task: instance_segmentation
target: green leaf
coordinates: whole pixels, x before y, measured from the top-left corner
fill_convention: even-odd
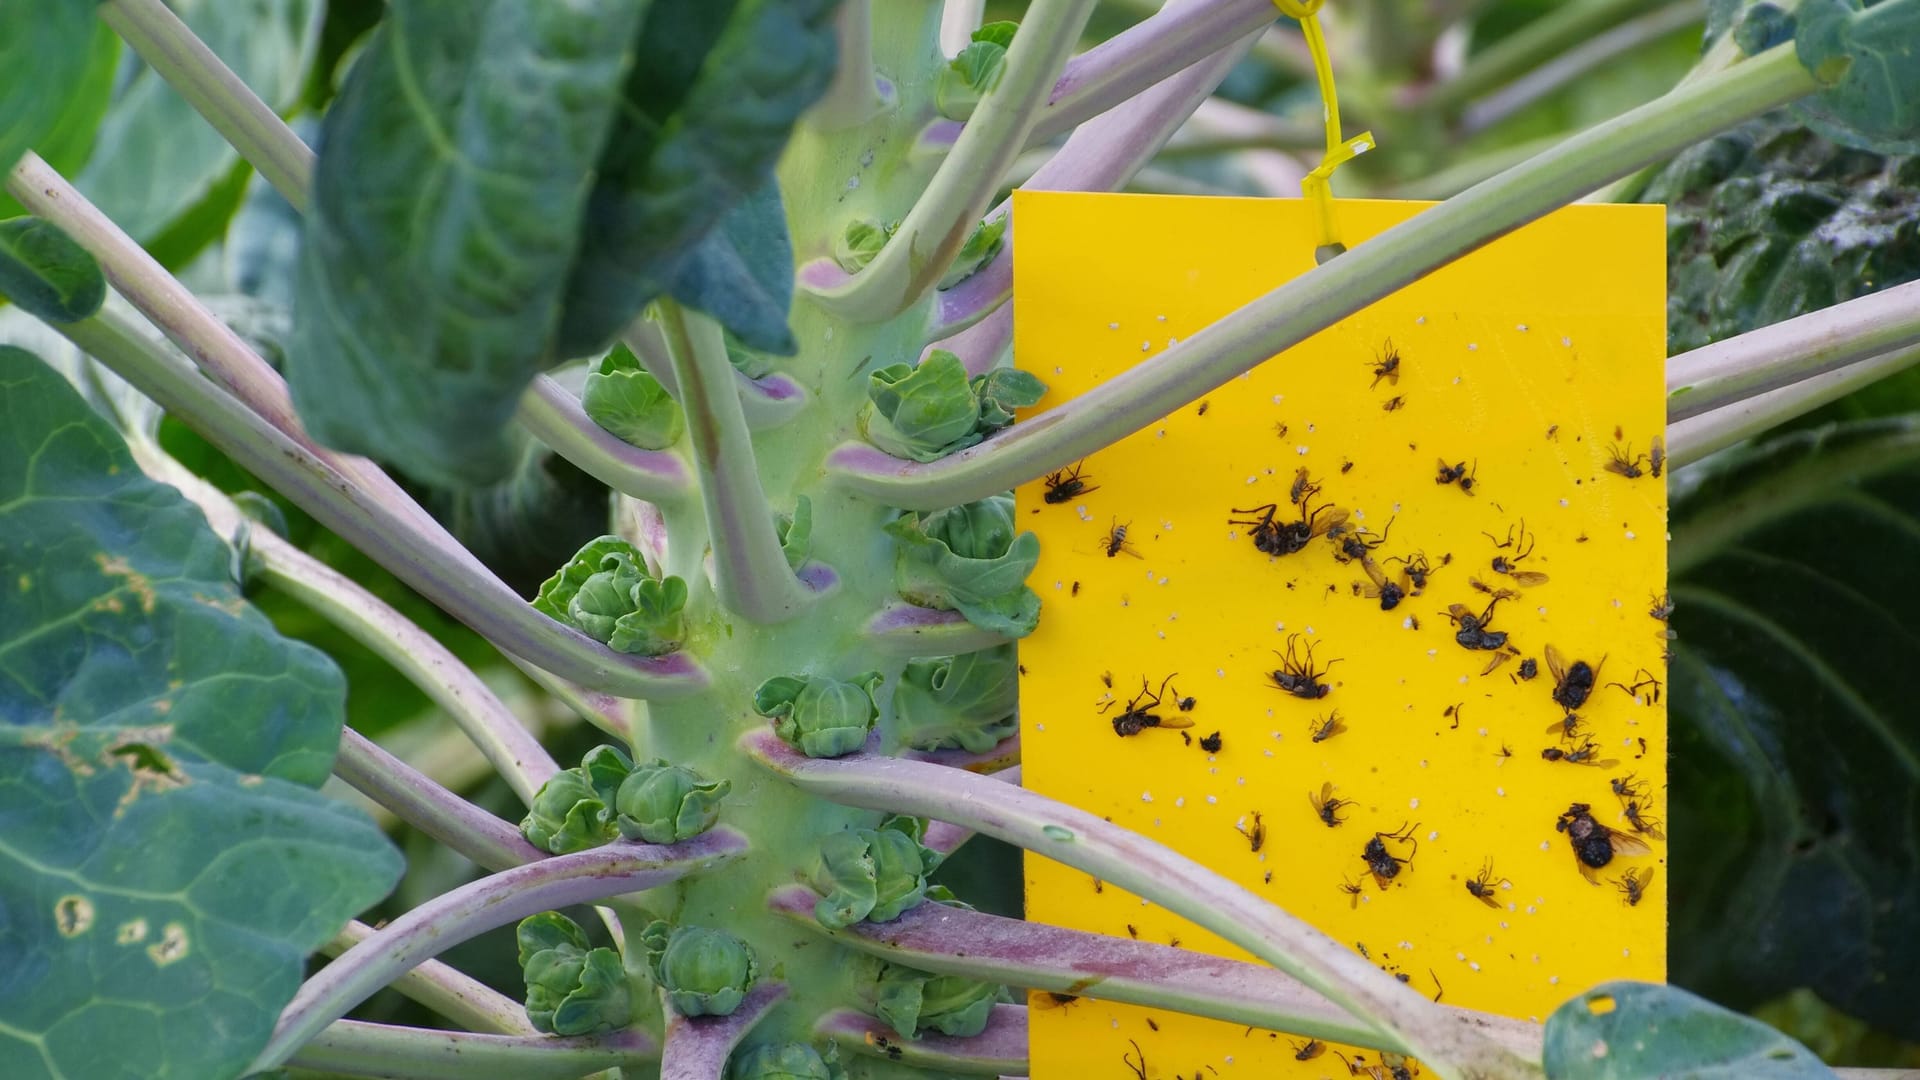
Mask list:
[[[1803,0],[1795,12],[1799,26],[1794,38],[1798,58],[1807,69],[1825,80],[1830,72],[1843,72],[1829,89],[1795,105],[1795,111],[1821,134],[1844,144],[1886,153],[1920,153],[1920,0],[1879,0],[1863,11],[1860,0]]]
[[[217,188],[240,159],[223,139],[166,80],[142,63],[122,82],[98,134],[93,155],[74,181],[76,187],[138,241],[150,241]],[[283,111],[294,106],[319,37],[325,6],[320,0],[176,0],[170,5],[192,32],[270,106]]]
[[[33,216],[0,221],[0,295],[38,318],[55,323],[77,322],[94,314],[104,302],[106,283],[96,259],[57,226]]]
[[[849,274],[858,274],[877,256],[891,238],[899,223],[888,225],[865,219],[856,219],[849,222],[835,244],[834,258],[837,264]]]
[[[686,257],[726,214],[762,191],[797,117],[823,93],[835,70],[836,42],[832,17],[839,0],[652,0],[625,90],[623,111],[598,167],[582,230],[581,249],[566,288],[555,352],[562,356],[597,353],[649,300],[677,289]],[[767,314],[778,302],[771,292],[750,320],[722,317],[729,327],[771,331]],[[770,272],[772,240],[747,262],[759,282]],[[743,334],[764,343],[777,333]],[[717,299],[703,291],[704,303]]]
[[[42,133],[27,144],[55,170],[68,177],[78,173],[92,151],[98,130],[111,99],[121,46],[119,36],[103,22],[88,16],[93,28],[83,69],[66,94],[60,108]],[[34,108],[23,88],[14,88],[0,104],[0,173],[10,170],[19,149],[7,150],[10,109]],[[0,70],[20,70],[10,66],[9,49],[31,39],[15,30],[7,23],[8,17],[33,10],[23,4],[14,4],[0,14]],[[71,75],[55,76],[45,56],[38,56],[34,89],[45,91],[49,83]],[[0,219],[24,214],[26,210],[8,194],[0,190]],[[63,5],[60,20],[43,20],[50,23],[64,21],[65,16],[81,11],[85,5]],[[36,30],[47,30],[36,21]]]
[[[1560,1005],[1545,1025],[1544,1066],[1552,1080],[1641,1080],[1648,1077],[1686,1077],[1692,1080],[1830,1080],[1835,1074],[1804,1047],[1755,1019],[1729,1011],[1675,987],[1622,981],[1603,984]]]
[[[1677,982],[1740,1009],[1797,986],[1807,986],[1831,1003],[1909,1039],[1920,1038],[1920,1015],[1909,1005],[1920,989],[1920,885],[1912,859],[1920,825],[1910,810],[1920,795],[1920,593],[1912,546],[1920,531],[1920,421],[1909,418],[1799,432],[1754,448],[1716,470],[1674,502],[1672,712],[1672,975]]]
[[[87,81],[96,31],[93,5],[74,3],[31,4],[15,2],[0,8],[0,71],[11,72],[6,93],[0,95],[0,174],[10,172],[23,153],[53,134]]]
[[[712,316],[749,348],[779,355],[792,355],[798,347],[788,324],[794,285],[794,256],[778,184],[769,178],[759,189],[722,217],[716,227],[694,246],[680,265],[671,293],[682,303]]]
[[[1037,625],[1041,600],[1024,582],[1037,563],[1041,546],[1035,533],[1016,533],[1011,496],[999,496],[926,514],[907,513],[884,526],[897,542],[896,584],[904,598],[918,605],[958,611],[977,628],[1017,638],[1031,634]]]
[[[796,499],[795,511],[790,515],[775,515],[775,532],[785,560],[791,569],[797,572],[807,563],[812,551],[812,505],[810,497],[800,494]]]
[[[999,252],[1011,215],[1002,215],[977,223],[946,273],[936,286],[942,290],[951,288],[970,276]]]
[[[282,638],[240,597],[229,575],[229,551],[179,492],[145,478],[112,428],[59,376],[21,349],[0,348],[0,816],[7,824],[0,874],[0,1076],[88,1079],[103,1077],[195,1078],[238,1075],[263,1045],[301,978],[306,956],[391,888],[403,868],[397,853],[362,813],[311,791],[328,776],[340,734],[345,689],[337,668],[318,651]]]
[[[576,255],[585,193],[610,129],[640,12],[632,0],[589,0],[564,6],[458,0],[400,0],[362,53],[327,116],[296,285],[297,302],[289,376],[303,418],[316,436],[338,448],[403,463],[416,477],[458,485],[497,481],[514,463],[502,433],[527,382],[553,359],[549,345],[567,272]]]
[[[654,450],[664,449],[678,441],[685,429],[684,414],[656,377],[644,369],[626,345],[618,343],[586,378],[581,395],[582,408],[595,423],[631,445]]]
[[[1016,22],[1001,21],[986,24],[972,34],[970,43],[939,72],[935,90],[936,110],[949,119],[962,120],[968,119],[980,102],[996,87],[1004,72],[1007,53],[1018,27]]]
[[[904,745],[921,750],[960,748],[976,753],[985,752],[1017,730],[1018,685],[1016,648],[1009,645],[956,656],[912,660],[906,665],[893,696],[893,730]]]
[[[935,349],[916,366],[898,362],[878,369],[869,374],[869,396],[874,408],[866,421],[868,439],[885,452],[927,462],[979,442],[982,436],[977,430],[981,405],[961,359],[949,350]]]

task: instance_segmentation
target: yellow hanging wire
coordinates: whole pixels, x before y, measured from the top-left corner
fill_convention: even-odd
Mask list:
[[[1275,5],[1285,15],[1299,21],[1314,64],[1323,104],[1323,115],[1326,127],[1327,148],[1321,164],[1302,179],[1302,195],[1315,206],[1320,244],[1317,253],[1321,262],[1345,250],[1338,238],[1330,184],[1331,175],[1339,165],[1375,146],[1371,132],[1363,132],[1349,139],[1343,139],[1330,56],[1316,14],[1325,0],[1274,0]]]

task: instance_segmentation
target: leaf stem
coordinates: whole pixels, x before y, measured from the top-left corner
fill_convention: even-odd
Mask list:
[[[721,330],[713,320],[668,301],[658,301],[662,326],[669,346],[700,484],[713,555],[714,588],[722,606],[752,622],[771,625],[795,617],[813,598],[788,565],[781,550],[758,471],[754,448],[734,384],[734,370],[727,358]]]
[[[826,132],[858,126],[872,119],[888,107],[892,90],[877,79],[873,61],[871,0],[843,0],[837,18],[838,64],[834,78],[823,95],[804,116],[805,121]]]
[[[516,417],[535,438],[566,460],[621,494],[648,501],[667,502],[682,499],[692,492],[692,479],[682,458],[671,451],[651,451],[628,444],[600,426],[585,414],[578,398],[548,375],[537,375],[521,399]]]
[[[119,36],[224,137],[298,212],[305,212],[315,158],[313,151],[160,0],[108,0],[99,6],[100,16]]]
[[[1003,174],[1026,143],[1045,104],[1044,91],[1060,74],[1097,0],[1035,0],[1009,50],[1000,84],[981,103],[926,189],[888,243],[859,274],[850,276],[831,260],[818,260],[802,268],[800,282],[815,302],[836,316],[864,324],[885,321],[916,303],[934,288],[987,208]]]
[[[1689,27],[1698,28],[1704,15],[1699,5],[1683,0],[1638,16],[1577,43],[1498,90],[1468,105],[1460,117],[1460,129],[1465,136],[1481,132],[1525,109],[1563,87],[1623,57]]]
[[[1410,104],[1444,114],[1464,106],[1467,102],[1517,78],[1625,20],[1657,5],[1658,0],[1578,0],[1553,7],[1471,58],[1456,76],[1435,85]]]
[[[523,1005],[447,964],[437,960],[428,960],[391,982],[390,988],[468,1030],[492,1034],[533,1036],[539,1034],[526,1017]],[[376,932],[374,928],[357,920],[351,920],[321,951],[329,957],[338,956]]]
[[[1709,454],[1731,446],[1920,363],[1920,346],[1910,346],[1785,386],[1669,425],[1667,437],[1670,460],[1674,469],[1697,461]]]
[[[431,601],[501,648],[560,676],[596,689],[638,697],[671,697],[696,693],[706,685],[705,673],[685,654],[648,658],[622,655],[533,610],[448,534],[423,516],[404,516],[368,492],[327,457],[308,449],[179,359],[149,341],[110,309],[99,316],[54,328],[191,427],[244,468],[255,474]]]
[[[977,628],[958,613],[897,603],[885,609],[871,619],[865,629],[866,642],[874,654],[900,659],[974,652],[1008,643],[1010,639],[1002,635]]]
[[[731,1015],[687,1018],[668,1008],[663,1048],[660,1058],[659,1080],[722,1080],[730,1054],[740,1042],[789,991],[783,982],[768,981],[757,984]]]
[[[804,387],[785,374],[773,373],[754,380],[736,369],[734,376],[748,428],[757,431],[780,427],[802,412],[811,399]],[[679,400],[679,391],[665,339],[658,324],[643,319],[634,321],[621,337],[643,368],[658,379],[668,394]]]
[[[450,849],[490,870],[499,871],[548,858],[548,853],[530,845],[513,825],[470,803],[353,730],[343,729],[340,749],[332,771],[345,783]]]
[[[291,1065],[400,1080],[574,1080],[592,1071],[617,1067],[644,1068],[658,1057],[658,1049],[643,1032],[631,1028],[599,1036],[561,1037],[537,1034],[525,1035],[483,1034],[384,1025],[343,1019],[329,1024],[290,1057]]]
[[[896,1062],[905,1067],[929,1070],[942,1074],[1027,1076],[1029,1071],[1027,1008],[1018,1005],[994,1004],[984,1031],[973,1037],[952,1037],[929,1031],[911,1038],[901,1037],[889,1024],[852,1009],[837,1009],[822,1016],[815,1027],[816,1033],[832,1040],[845,1050]]]
[[[844,805],[927,816],[973,829],[1096,876],[1211,931],[1301,981],[1383,1034],[1394,1038],[1443,1076],[1516,1077],[1540,1075],[1537,1063],[1529,1063],[1308,924],[1200,864],[1089,813],[1017,787],[955,769],[861,753],[834,759],[809,759],[795,753],[769,731],[753,731],[739,740],[742,751],[801,789]]]
[[[747,844],[737,833],[721,827],[689,841],[667,847],[621,842],[500,872],[444,893],[399,917],[332,962],[302,985],[282,1014],[275,1031],[249,1071],[269,1070],[287,1061],[293,1052],[366,998],[424,960],[484,932],[540,912],[655,887],[711,869],[744,853]]]
[[[1606,182],[1725,128],[1819,88],[1786,45],[1606,122],[1391,229],[1285,284],[1158,355],[1064,405],[1024,421],[985,443],[925,465],[901,461],[863,444],[845,444],[828,459],[849,487],[894,507],[926,509],[963,503],[1045,476],[1197,399],[1243,372],[1426,274]]]
[[[956,55],[971,43],[971,34],[983,24],[985,12],[985,0],[944,0],[938,42],[941,54],[949,58]]]

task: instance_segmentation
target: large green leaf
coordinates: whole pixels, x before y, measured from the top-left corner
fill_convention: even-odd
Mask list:
[[[796,348],[788,323],[793,294],[794,270],[791,241],[778,185],[770,177],[759,190],[728,212],[681,262],[672,289],[674,297],[685,305],[707,313],[734,333],[748,348],[790,356]]]
[[[1861,0],[1802,0],[1796,11],[1799,27],[1794,40],[1798,56],[1808,69],[1816,72],[1844,62],[1844,73],[1833,87],[1798,104],[1795,110],[1820,132],[1842,143],[1888,152],[1920,153],[1920,0],[1869,0],[1864,9]]]
[[[1653,1077],[1685,1077],[1691,1080],[1830,1080],[1835,1074],[1804,1047],[1766,1025],[1669,986],[1628,982],[1605,983],[1564,1003],[1549,1018],[1545,1028],[1544,1063],[1549,1080],[1641,1080]]]
[[[587,0],[566,4],[527,4],[505,0],[400,0],[361,54],[326,119],[296,286],[296,318],[289,373],[296,402],[311,431],[326,443],[395,462],[422,479],[463,484],[494,482],[509,471],[514,459],[501,434],[527,382],[554,359],[549,345],[567,275],[575,259],[585,195],[613,120],[643,5],[639,0]]]
[[[63,95],[54,94],[58,108],[43,132],[28,145],[62,175],[74,175],[87,160],[111,97],[120,49],[120,39],[105,23],[94,19],[83,68],[75,79],[70,74],[55,76],[63,65],[48,63],[45,56],[36,55],[34,69],[38,78],[73,78]],[[9,151],[8,126],[38,99],[19,86],[12,86],[6,95],[0,95],[0,172],[10,169],[21,145]],[[33,9],[17,2],[0,11],[0,70],[17,71],[9,50],[32,42],[32,36],[20,34],[6,22],[9,18],[30,13]],[[86,10],[83,4],[62,5],[58,17],[34,28],[45,32]],[[0,192],[0,219],[25,214],[25,208],[5,192]],[[13,109],[23,110],[20,114],[9,113]]]
[[[35,217],[20,217],[0,221],[0,299],[11,300],[32,315],[54,323],[65,323],[87,318],[99,309],[104,299],[106,283],[96,259],[56,225]]]
[[[1920,865],[1912,855],[1920,840],[1920,506],[1920,418],[1801,431],[1748,451],[1675,498],[1673,517],[1673,624],[1678,633],[1671,662],[1674,745],[1672,762],[1673,974],[1676,981],[1735,1007],[1749,1006],[1782,991],[1805,985],[1839,1007],[1909,1038],[1920,1038],[1920,920]]]
[[[0,174],[8,173],[24,151],[34,148],[54,130],[74,96],[82,90],[91,58],[95,18],[92,5],[73,3],[31,4],[14,2],[0,8],[0,71],[8,72],[6,92],[0,94]]]
[[[155,237],[180,215],[203,201],[227,176],[239,158],[220,135],[158,73],[139,63],[130,79],[124,81],[101,126],[93,155],[75,181],[79,190],[131,235],[144,242]],[[175,0],[169,5],[212,51],[270,106],[284,110],[296,103],[317,40],[324,10],[323,0]],[[63,3],[49,7],[85,7]]]
[[[837,50],[832,17],[839,0],[653,0],[625,93],[624,110],[603,157],[589,203],[580,254],[567,287],[556,351],[563,356],[596,355],[647,301],[673,290],[683,259],[723,216],[761,190],[799,115],[823,92],[833,74]],[[761,319],[736,320],[718,311],[729,330],[760,351],[791,352],[783,311],[778,334],[767,333]]]
[[[402,870],[398,855],[364,815],[312,791],[328,774],[339,736],[345,685],[324,655],[280,637],[239,595],[229,576],[229,551],[185,498],[141,474],[118,436],[61,377],[22,349],[0,348],[0,765],[0,1062],[7,1080],[217,1080],[238,1075],[261,1047],[301,978],[304,958],[351,917],[386,895]]]

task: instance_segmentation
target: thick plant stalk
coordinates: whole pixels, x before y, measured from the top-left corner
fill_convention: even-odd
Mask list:
[[[693,491],[692,479],[683,460],[673,452],[648,450],[630,445],[599,426],[582,409],[580,399],[546,375],[537,376],[521,399],[516,417],[534,437],[564,459],[621,494],[648,501],[670,501],[684,498]]]
[[[316,156],[265,102],[261,101],[161,0],[109,0],[99,6],[100,17],[217,131],[298,211],[304,213]]]
[[[398,918],[331,963],[303,985],[281,1015],[274,1034],[251,1067],[255,1071],[273,1068],[287,1061],[292,1052],[366,998],[420,962],[491,929],[537,913],[667,884],[688,874],[707,872],[744,852],[747,843],[735,832],[722,828],[670,847],[619,842],[498,873],[445,893]]]
[[[855,949],[914,968],[1037,990],[1159,1008],[1263,1029],[1401,1053],[1411,1052],[1404,1044],[1371,1028],[1293,979],[1271,968],[1151,943],[1110,937],[927,903],[886,924],[856,924],[840,931],[824,928],[813,916],[816,894],[801,886],[776,891],[769,907],[798,924]],[[1537,1025],[1467,1010],[1455,1010],[1517,1054],[1536,1061],[1542,1051],[1541,1030]]]
[[[514,826],[463,799],[351,729],[344,729],[333,771],[342,781],[442,844],[489,870],[502,870],[547,858],[549,854],[529,844]]]
[[[812,598],[787,563],[776,536],[720,328],[712,320],[662,300],[660,307],[699,477],[713,555],[713,583],[721,605],[749,621],[768,625],[797,616]]]
[[[1909,282],[1698,348],[1669,359],[1667,373],[1669,423],[1685,420],[1909,346],[1920,343],[1920,282]]]
[[[788,991],[784,982],[763,982],[753,988],[731,1015],[688,1018],[669,1009],[660,1061],[660,1080],[722,1080],[729,1056],[741,1041],[772,1008],[786,998]]]
[[[507,997],[464,973],[438,960],[428,960],[395,980],[389,987],[470,1031],[494,1034],[532,1036],[540,1034],[527,1019],[523,1003]],[[330,957],[339,955],[376,932],[374,928],[357,920],[351,920],[321,951]]]
[[[801,281],[816,303],[836,315],[857,322],[881,322],[912,306],[933,289],[988,206],[1002,175],[1025,144],[1043,108],[1042,92],[1061,73],[1096,0],[1035,0],[1009,50],[1001,82],[980,105],[927,188],[890,241],[859,274],[850,276],[831,260],[819,260],[801,269]]]
[[[956,55],[970,43],[972,33],[983,24],[986,0],[944,0],[939,35],[939,44],[942,55],[949,57]]]
[[[801,757],[766,730],[744,735],[739,746],[774,772],[807,791],[846,805],[926,816],[966,826],[1101,878],[1215,933],[1301,981],[1448,1076],[1538,1076],[1539,1069],[1309,925],[1200,864],[1083,811],[1027,791],[958,770],[859,753],[834,760]]]
[[[873,118],[886,108],[889,98],[877,85],[872,56],[872,21],[871,0],[844,0],[837,15],[838,67],[834,78],[821,98],[806,115],[806,121],[826,130],[854,127]]]
[[[289,1060],[292,1065],[376,1077],[399,1077],[408,1080],[574,1080],[597,1069],[643,1067],[658,1056],[658,1049],[646,1035],[632,1027],[600,1036],[570,1037],[465,1033],[341,1020],[332,1023],[299,1048]]]
[[[1027,1010],[1019,1005],[1000,1004],[993,1006],[985,1031],[973,1037],[950,1037],[932,1031],[907,1039],[881,1020],[851,1009],[834,1010],[821,1018],[814,1030],[849,1051],[941,1073],[991,1076],[1028,1074],[1028,1039]]]
[[[59,332],[190,426],[213,444],[426,597],[499,647],[560,676],[597,689],[633,696],[662,698],[699,692],[706,676],[690,658],[678,653],[654,659],[623,655],[533,610],[442,529],[428,529],[419,517],[403,517],[347,476],[183,363],[151,343],[109,309],[90,319],[56,327]]]
[[[1920,345],[1899,349],[1776,389],[1722,408],[1670,424],[1667,436],[1669,459],[1674,468],[1691,464],[1716,451],[1724,449],[1920,363]]]
[[[1545,214],[1585,191],[1739,122],[1820,88],[1798,61],[1790,46],[1782,46],[1578,135],[1545,153],[1362,243],[1067,404],[1028,419],[985,443],[925,465],[897,460],[865,444],[847,444],[830,459],[850,488],[894,506],[924,510],[970,501],[1043,477],[1205,395],[1234,377],[1437,268]]]

